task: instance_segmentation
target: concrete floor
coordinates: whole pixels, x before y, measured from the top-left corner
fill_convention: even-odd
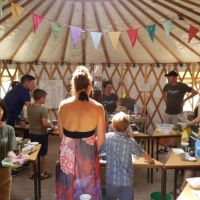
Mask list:
[[[58,158],[58,155],[60,140],[58,136],[49,136],[49,150],[47,158],[47,171],[52,173],[52,177],[50,179],[42,180],[41,186],[42,188],[42,200],[53,200],[55,188],[55,163]],[[147,183],[146,178],[146,169],[142,169],[136,168],[135,171],[135,190],[134,188],[135,196],[135,200],[148,200],[150,199],[150,195],[151,193],[156,191],[160,191],[161,183],[160,179],[161,175],[160,171],[155,171],[154,174],[154,182],[153,184]],[[34,198],[34,191],[33,180],[29,180],[29,171],[28,169],[15,176],[13,179],[12,191],[11,200],[33,200]],[[173,170],[169,170],[167,176],[167,191],[172,191],[173,183],[172,185],[173,175]],[[167,155],[161,155],[160,160],[164,162],[167,158]]]

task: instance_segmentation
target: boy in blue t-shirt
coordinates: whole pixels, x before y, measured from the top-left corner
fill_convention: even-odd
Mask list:
[[[101,149],[101,153],[106,152],[106,158],[107,162],[106,167],[106,195],[108,200],[116,200],[118,196],[119,200],[133,200],[134,195],[133,190],[133,171],[132,154],[140,157],[143,156],[145,160],[149,163],[154,164],[154,160],[147,154],[141,149],[134,139],[130,138],[127,131],[130,123],[129,120],[129,116],[123,112],[119,112],[113,116],[112,121],[112,125],[114,129],[114,132],[110,132],[106,134],[106,140]]]

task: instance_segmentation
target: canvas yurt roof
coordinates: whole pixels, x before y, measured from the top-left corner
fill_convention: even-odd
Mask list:
[[[169,63],[200,62],[200,47],[199,42],[200,36],[197,32],[200,27],[200,4],[199,0],[16,0],[12,2],[24,9],[19,15],[15,7],[16,20],[12,22],[11,1],[5,0],[3,3],[3,12],[0,21],[0,60],[13,60],[19,62],[30,62],[34,61],[78,63]],[[132,47],[131,40],[126,32],[131,29],[138,29],[136,44]],[[80,39],[74,46],[72,40],[72,27],[81,30]],[[35,33],[33,30],[33,14],[44,18]],[[57,34],[55,38],[51,28],[52,23],[57,24]],[[112,43],[119,35],[119,40],[116,44],[116,48],[113,47]],[[192,38],[188,44],[189,31]],[[170,31],[170,37],[165,33]],[[155,30],[155,34],[150,32]]]

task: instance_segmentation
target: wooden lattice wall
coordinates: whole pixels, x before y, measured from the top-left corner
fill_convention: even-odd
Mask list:
[[[166,82],[166,78],[163,76],[170,70],[178,70],[180,73],[180,81],[188,79],[192,79],[191,83],[194,89],[199,90],[200,64],[198,63],[188,63],[184,64],[112,64],[108,65],[106,64],[102,64],[103,78],[105,80],[110,80],[113,82],[114,90],[120,97],[124,94],[128,94],[132,98],[136,99],[138,105],[143,108],[143,112],[145,113],[148,118],[148,125],[147,125],[149,132],[153,128],[154,122],[163,120],[163,116],[165,105],[162,94],[162,89]],[[37,78],[37,84],[39,80],[52,80],[59,79],[63,80],[64,88],[64,94],[67,94],[67,89],[72,73],[77,65],[70,64],[72,65],[63,64],[63,65],[55,63],[49,64],[45,63],[37,64],[32,63],[30,64],[8,64],[8,62],[4,62],[2,61],[0,65],[1,69],[0,72],[1,77],[7,71],[11,80],[15,80],[17,72],[20,76],[26,73],[29,73],[33,75]],[[151,87],[150,92],[139,92],[139,85],[145,82],[150,83]],[[191,110],[194,109],[196,103],[191,99],[190,104]],[[92,74],[96,65],[87,65]],[[14,75],[9,74],[9,70],[10,68],[15,69]],[[55,118],[56,115],[56,110],[52,110]]]

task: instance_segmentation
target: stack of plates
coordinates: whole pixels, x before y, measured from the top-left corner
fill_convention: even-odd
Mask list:
[[[187,178],[186,180],[191,187],[195,189],[200,189],[200,177],[195,177],[193,178]]]

